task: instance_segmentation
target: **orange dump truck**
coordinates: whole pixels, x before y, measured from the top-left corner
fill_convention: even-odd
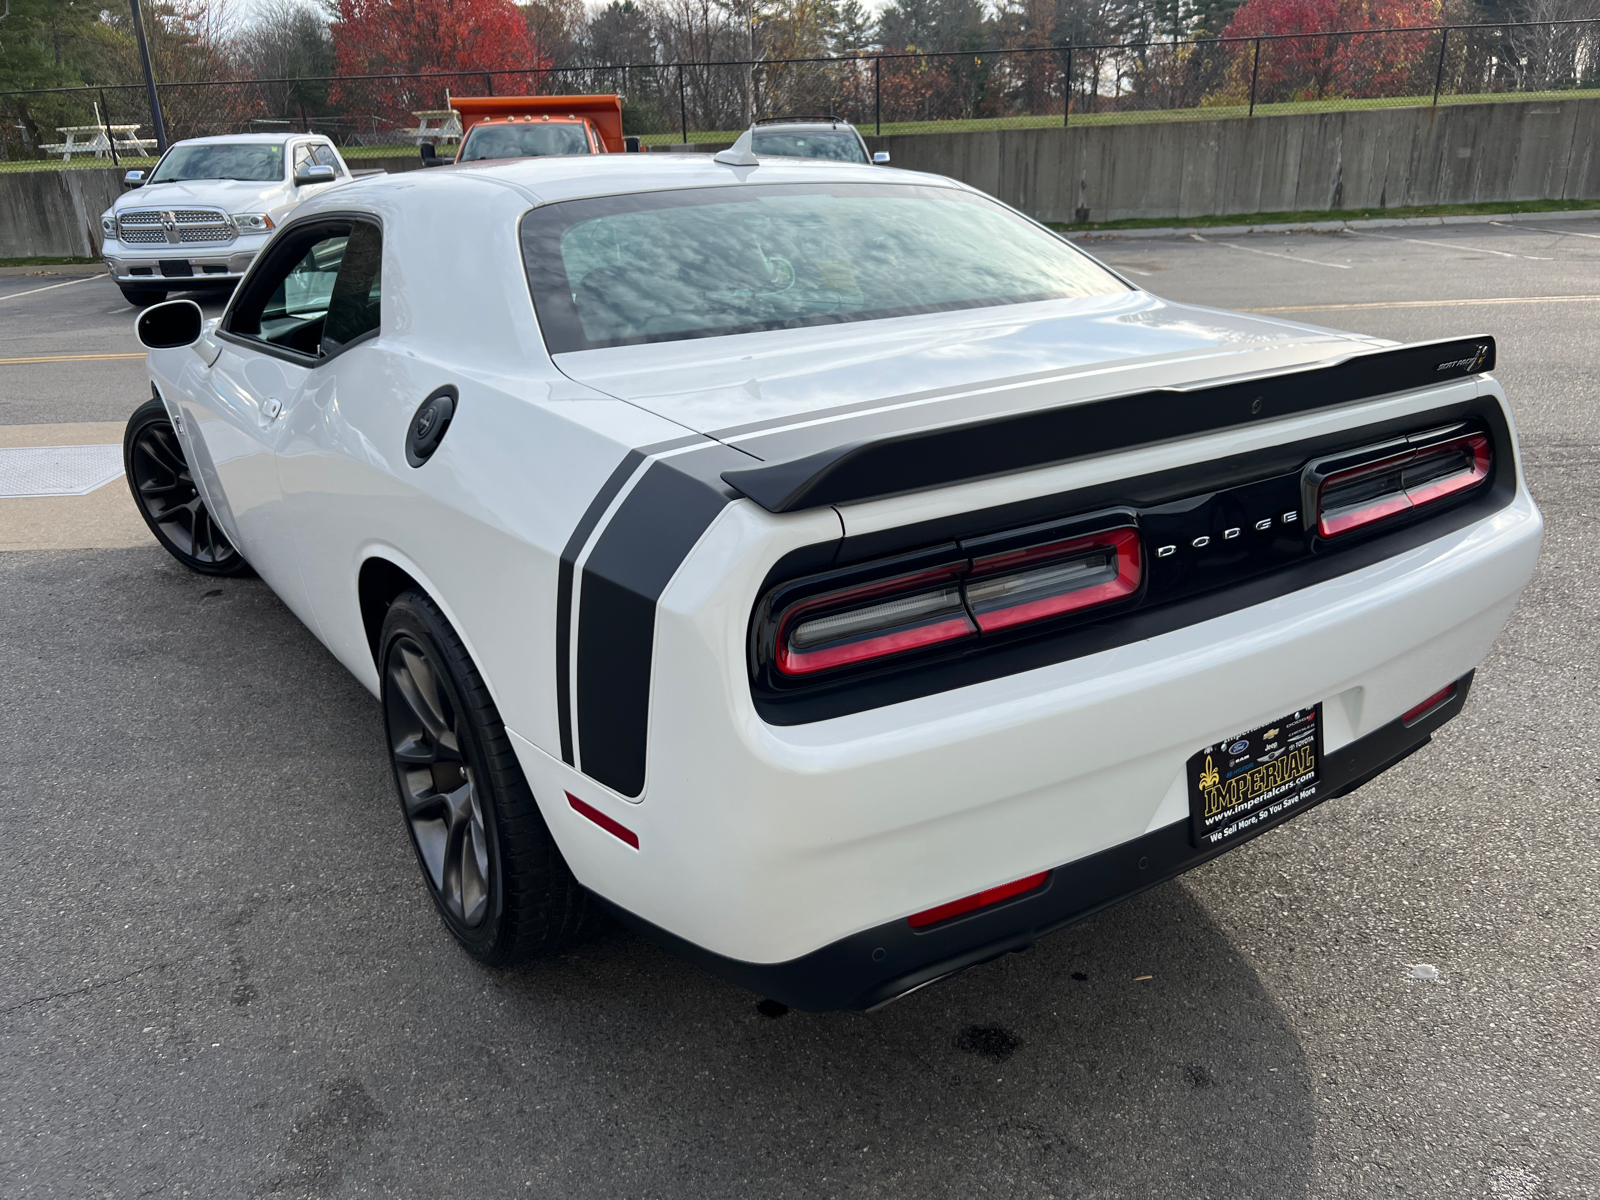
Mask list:
[[[618,95],[451,97],[448,104],[459,116],[462,134],[454,162],[555,155],[614,153],[638,148],[637,139],[625,139],[622,130],[622,102]],[[421,147],[423,162],[442,166],[448,161],[438,157],[429,144]]]

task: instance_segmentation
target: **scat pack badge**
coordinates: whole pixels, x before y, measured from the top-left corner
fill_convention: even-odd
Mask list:
[[[1490,347],[1486,344],[1478,344],[1474,355],[1439,363],[1435,371],[1444,371],[1454,369],[1461,369],[1465,375],[1476,373],[1487,359]]]

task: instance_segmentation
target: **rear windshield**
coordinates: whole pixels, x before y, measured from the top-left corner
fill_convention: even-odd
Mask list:
[[[231,144],[221,143],[174,147],[160,162],[148,182],[157,183],[199,179],[228,179],[266,182],[283,180],[283,146],[246,143]]]
[[[858,163],[868,162],[860,141],[853,133],[836,131],[807,131],[803,132],[758,132],[752,139],[752,152],[758,156],[779,156],[813,158]]]
[[[522,221],[523,258],[546,343],[552,353],[1120,292],[1127,286],[1058,238],[985,197],[952,188],[894,184],[749,185],[588,198],[535,208]]]
[[[585,154],[590,153],[590,146],[584,127],[580,123],[551,124],[478,125],[469,130],[458,158],[462,162],[480,160],[539,156]]]

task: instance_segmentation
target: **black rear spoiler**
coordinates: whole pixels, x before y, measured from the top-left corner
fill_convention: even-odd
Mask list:
[[[1196,435],[1453,380],[1494,369],[1496,347],[1490,336],[1421,343],[1357,353],[1335,362],[1294,371],[1192,388],[1163,388],[844,445],[798,459],[721,473],[725,483],[771,512],[781,513],[830,504],[850,503],[953,484]]]

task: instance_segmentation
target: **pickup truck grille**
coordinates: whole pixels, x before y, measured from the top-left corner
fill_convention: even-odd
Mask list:
[[[118,214],[119,240],[127,244],[226,244],[236,240],[237,231],[228,215],[220,209],[200,208],[168,209],[129,209]]]

